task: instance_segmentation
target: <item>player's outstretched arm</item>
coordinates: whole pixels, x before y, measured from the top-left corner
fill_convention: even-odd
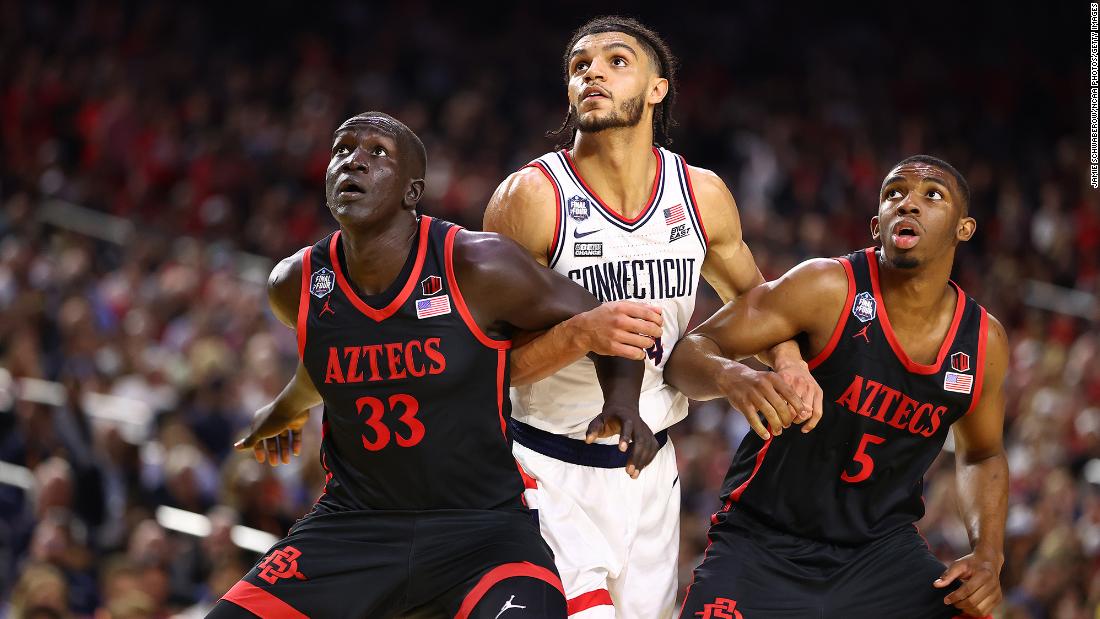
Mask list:
[[[247,435],[235,443],[234,448],[243,451],[252,450],[257,461],[261,463],[266,461],[272,466],[289,463],[291,455],[298,456],[301,450],[301,430],[308,420],[311,408],[321,403],[322,399],[303,364],[299,362],[295,375],[274,400],[256,412]]]
[[[601,305],[557,323],[547,331],[520,338],[523,342],[514,349],[511,359],[511,376],[513,385],[529,384],[546,378],[589,352],[644,360],[644,351],[662,334],[660,308],[628,301],[621,301]],[[512,174],[499,185],[486,208],[483,224],[484,230],[502,234],[517,242],[541,265],[547,266],[555,228],[555,189],[539,169],[528,167]]]
[[[577,314],[599,307],[598,301],[584,289],[559,274],[540,265],[516,243],[498,234],[463,232],[457,234],[454,246],[455,271],[465,299],[478,325],[503,325],[528,331],[547,330]],[[588,440],[619,434],[621,450],[632,448],[626,471],[634,477],[655,456],[658,446],[651,430],[642,420],[638,411],[638,401],[644,370],[643,362],[613,356],[593,355],[597,373],[604,395],[603,412],[591,423]]]
[[[665,380],[692,399],[701,400],[724,398],[745,415],[753,429],[764,440],[782,432],[783,424],[778,410],[801,399],[784,380],[770,372],[758,372],[735,361],[803,334],[808,340],[808,350],[817,351],[823,349],[841,315],[848,290],[848,280],[842,266],[834,260],[816,259],[802,263],[775,281],[761,284],[727,304],[677,344],[665,368]],[[819,419],[819,413],[802,426],[802,432],[812,431]],[[764,416],[769,428],[765,429],[757,411]]]
[[[240,450],[252,450],[257,461],[261,463],[266,461],[272,466],[289,463],[291,455],[299,456],[301,447],[301,429],[308,419],[309,409],[319,403],[321,399],[304,367],[300,362],[295,375],[276,399],[256,412],[248,434],[233,446]],[[282,260],[273,269],[269,277],[267,290],[270,307],[277,319],[291,329],[296,329],[301,287],[303,249]]]
[[[703,276],[719,294],[724,303],[736,298],[765,281],[756,264],[750,249],[744,240],[736,203],[728,188],[717,174],[701,168],[689,167],[689,174],[700,209],[700,214],[707,231],[709,243],[701,271]],[[783,427],[820,418],[822,407],[822,390],[812,376],[797,344],[788,339],[760,352],[755,356],[774,369],[792,388],[799,397],[799,401],[789,401],[795,407],[790,411],[793,417],[787,415],[788,407],[784,406],[778,413]]]
[[[972,616],[987,616],[998,606],[1002,598],[999,576],[1004,562],[1004,533],[1007,511],[1008,467],[1002,444],[1004,408],[1003,384],[1008,362],[1008,344],[1003,326],[993,316],[988,316],[987,336],[983,383],[978,402],[970,412],[953,426],[956,458],[956,482],[961,511],[974,552],[954,562],[934,584],[938,588],[945,588],[958,578],[966,582],[945,598],[944,602]]]

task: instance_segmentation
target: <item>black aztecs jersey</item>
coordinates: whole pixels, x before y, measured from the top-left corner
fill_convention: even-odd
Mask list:
[[[825,349],[808,364],[824,393],[823,419],[810,434],[790,430],[766,442],[750,432],[739,447],[722,488],[726,511],[733,503],[777,529],[806,538],[838,544],[862,544],[920,519],[924,513],[922,494],[924,474],[943,447],[950,425],[973,409],[981,394],[986,334],[986,311],[952,282],[958,295],[953,320],[935,361],[930,366],[913,362],[900,346],[891,327],[879,287],[875,249],[867,249],[838,259],[848,274],[849,288],[845,309]]]
[[[399,276],[384,293],[361,296],[348,278],[339,231],[306,250],[303,257],[303,279],[297,329],[300,356],[324,402],[321,463],[327,475],[322,503],[362,510],[489,509],[520,506],[523,482],[511,452],[511,439],[506,421],[510,413],[507,392],[510,342],[490,338],[474,323],[457,285],[452,264],[453,243],[460,227],[421,215],[417,238]]]

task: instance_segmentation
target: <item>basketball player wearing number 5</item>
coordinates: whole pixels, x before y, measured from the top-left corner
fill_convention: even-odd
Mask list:
[[[957,244],[972,238],[976,224],[967,214],[969,192],[964,178],[948,163],[920,155],[901,162],[886,176],[871,230],[880,245],[839,258],[810,260],[727,305],[680,343],[666,367],[666,379],[694,399],[724,397],[726,377],[738,367],[732,360],[795,337],[824,393],[825,411],[814,433],[791,432],[766,440],[748,434],[736,454],[723,487],[723,508],[713,516],[708,549],[690,587],[680,617],[768,619],[893,617],[920,619],[988,614],[999,604],[1008,472],[1002,445],[1006,335],[1000,323],[949,279]],[[949,428],[954,432],[958,493],[973,552],[945,568],[931,553],[913,524],[923,516],[922,478],[944,444]]]

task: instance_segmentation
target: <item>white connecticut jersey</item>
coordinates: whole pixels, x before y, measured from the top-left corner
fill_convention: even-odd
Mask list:
[[[549,153],[528,164],[539,169],[553,184],[556,191],[557,223],[548,266],[586,288],[602,302],[632,300],[661,307],[663,314],[663,337],[648,351],[640,401],[640,413],[654,432],[667,428],[687,415],[687,398],[663,382],[663,368],[676,343],[684,335],[694,307],[707,241],[683,158],[662,148],[652,149],[658,165],[648,205],[633,219],[626,219],[606,206],[581,178],[567,151]],[[585,357],[538,383],[512,389],[513,418],[526,424],[556,434],[582,438],[590,420],[602,411],[603,398],[591,360]]]

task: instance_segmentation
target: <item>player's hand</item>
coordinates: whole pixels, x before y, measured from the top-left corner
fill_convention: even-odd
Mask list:
[[[626,469],[626,473],[636,480],[641,470],[651,462],[659,449],[658,443],[651,429],[642,419],[638,410],[625,407],[606,407],[590,424],[586,433],[585,442],[591,444],[597,439],[616,435],[620,436],[619,448],[621,452],[629,452]]]
[[[957,579],[964,581],[960,587],[944,598],[945,605],[952,605],[964,613],[974,617],[986,617],[1000,604],[1003,596],[999,579],[1001,560],[978,552],[974,552],[952,563],[940,578],[933,582],[935,588],[945,588]]]
[[[309,417],[309,409],[289,414],[279,411],[274,402],[259,409],[254,416],[251,430],[249,434],[235,443],[234,448],[241,451],[252,450],[256,461],[260,463],[266,462],[274,467],[280,464],[289,464],[291,456],[300,456],[302,430]]]
[[[645,350],[653,346],[654,342],[662,336],[662,317],[660,308],[631,301],[618,301],[603,304],[570,319],[578,342],[586,349],[599,355],[623,357],[634,360],[644,360]]]
[[[823,408],[823,391],[811,374],[807,364],[802,359],[776,369],[776,373],[792,388],[803,404],[803,408],[795,413],[794,423],[802,425],[801,432],[806,433],[812,431],[821,420]]]
[[[790,426],[794,421],[797,412],[805,408],[803,401],[791,386],[779,374],[769,371],[757,371],[738,363],[736,368],[723,372],[718,379],[719,385],[728,402],[743,414],[753,430],[764,440],[768,440],[774,435],[780,435],[783,429]],[[764,426],[761,416],[767,422],[768,428]]]

